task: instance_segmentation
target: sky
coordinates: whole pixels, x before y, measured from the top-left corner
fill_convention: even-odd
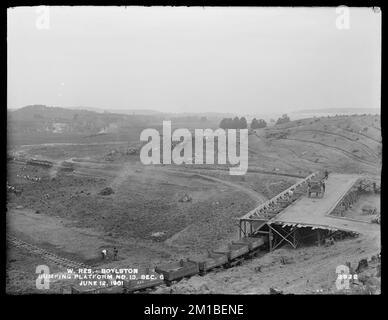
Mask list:
[[[344,21],[335,8],[227,8],[177,7],[49,7],[47,12],[37,7],[19,7],[8,9],[7,21],[8,81],[7,107],[11,109],[33,104],[67,107],[81,106],[106,109],[151,109],[164,112],[239,112],[248,114],[274,112],[287,112],[305,109],[338,108],[380,108],[381,52],[381,13],[370,8],[349,8],[349,28],[338,29],[338,22]]]

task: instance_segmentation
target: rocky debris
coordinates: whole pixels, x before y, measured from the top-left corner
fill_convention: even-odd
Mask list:
[[[160,232],[155,232],[151,234],[151,237],[155,239],[155,240],[159,240],[159,241],[166,235],[166,231],[158,231]]]
[[[378,214],[374,215],[371,219],[371,223],[381,224],[380,223],[381,219],[380,218],[380,214]]]
[[[131,147],[127,149],[126,154],[129,155],[136,155],[140,153],[140,152],[139,148],[137,148]]]
[[[180,202],[190,202],[192,201],[192,197],[190,195],[186,194],[183,194],[185,195],[178,200]]]
[[[149,293],[153,294],[169,294],[171,291],[171,289],[165,286],[160,286],[158,287],[153,291]]]
[[[380,254],[376,254],[378,255],[371,256],[370,259],[364,258],[359,261],[355,270],[351,266],[350,262],[346,262],[345,264],[349,269],[349,273],[352,277],[350,291],[344,293],[357,294],[379,294],[381,290],[381,258]]]
[[[262,267],[260,264],[258,267],[257,265],[254,269],[255,272],[262,272]]]
[[[377,255],[373,255],[371,258],[371,262],[374,263],[379,262],[381,261],[381,257],[380,254],[375,254]]]
[[[367,259],[361,259],[358,264],[357,268],[356,269],[356,273],[360,273],[368,267],[368,264]]]
[[[289,257],[283,256],[281,256],[280,259],[280,263],[284,265],[293,263],[293,259]]]
[[[104,195],[102,196],[110,195],[114,193],[114,190],[110,187],[106,187],[102,189],[99,193],[99,195]]]
[[[16,176],[20,178],[21,178],[31,181],[37,182],[41,181],[41,178],[39,177],[32,177],[28,175],[21,175],[17,174]]]
[[[379,263],[376,269],[378,269],[376,271],[376,275],[374,276],[379,277],[381,277],[381,264]]]
[[[324,239],[324,246],[327,247],[328,247],[335,244],[335,241],[333,237],[328,238],[330,239]]]
[[[272,286],[269,290],[269,294],[274,295],[278,295],[283,294],[283,291],[279,290],[280,289],[272,288]]]
[[[17,194],[15,195],[20,195],[22,192],[22,190],[20,190],[13,186],[8,184],[8,181],[7,183],[7,191],[10,192]]]
[[[212,293],[208,285],[207,280],[201,278],[196,276],[194,276],[187,280],[186,279],[182,280],[178,283],[172,288],[173,293],[175,293],[182,294],[180,293],[189,294],[208,294]]]
[[[114,155],[119,152],[118,150],[114,149],[110,151],[107,155],[109,156]]]
[[[375,207],[368,205],[364,205],[362,208],[362,213],[365,215],[373,215],[377,213],[377,209]]]
[[[114,149],[107,153],[104,158],[106,162],[107,161],[113,161],[116,159],[126,155],[136,155],[140,154],[140,147],[128,147],[128,148],[124,150]]]

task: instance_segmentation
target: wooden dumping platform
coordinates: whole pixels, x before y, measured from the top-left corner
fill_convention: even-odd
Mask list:
[[[264,227],[268,222],[268,220],[272,219],[283,210],[292,205],[304,195],[309,181],[313,179],[318,179],[322,176],[322,172],[316,172],[311,174],[277,195],[261,204],[241,217],[236,219],[239,220],[239,237],[254,235]],[[291,191],[293,195],[290,197]],[[286,196],[287,200],[283,198]]]
[[[155,270],[158,273],[163,275],[165,280],[167,284],[171,284],[172,281],[176,281],[182,279],[182,278],[191,276],[199,273],[199,269],[198,264],[192,261],[188,261],[180,260],[179,262],[175,262],[171,263],[161,266],[156,267]]]

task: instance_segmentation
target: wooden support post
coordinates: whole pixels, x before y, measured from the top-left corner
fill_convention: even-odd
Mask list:
[[[273,229],[269,228],[268,238],[269,244],[269,250],[271,253],[272,249],[272,245],[273,235],[272,230]]]
[[[298,229],[296,229],[293,233],[293,240],[294,248],[298,247],[297,246],[297,233]]]
[[[242,229],[241,231],[242,226],[242,222],[240,219],[239,224],[239,239],[243,238],[241,237]]]
[[[317,240],[318,246],[321,246],[321,234],[319,229],[317,229]]]

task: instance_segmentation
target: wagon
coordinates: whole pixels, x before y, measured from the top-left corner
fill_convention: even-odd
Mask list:
[[[234,262],[238,262],[243,259],[245,255],[249,252],[249,249],[248,244],[242,243],[233,243],[226,246],[224,246],[214,250],[214,253],[223,254],[227,255],[229,262],[230,266],[232,264],[233,260],[239,260]]]
[[[204,274],[208,271],[215,268],[223,266],[228,263],[228,258],[226,254],[221,254],[213,252],[209,252],[207,256],[205,257],[193,258],[189,260],[198,264],[200,274]]]
[[[249,252],[250,251],[254,251],[263,245],[266,241],[267,240],[266,237],[244,237],[240,239],[240,240],[232,242],[234,244],[244,244],[248,245]]]
[[[322,198],[324,194],[324,192],[323,183],[320,181],[311,181],[308,188],[308,195],[310,198],[313,193],[314,195],[315,193],[316,197]]]
[[[193,261],[188,261],[180,260],[179,262],[175,262],[171,263],[161,266],[156,267],[155,270],[158,273],[163,275],[167,285],[170,285],[172,281],[176,281],[182,279],[182,278],[191,276],[199,273],[199,267],[197,263]]]
[[[146,272],[146,275],[149,275],[148,279],[124,280],[124,285],[123,285],[125,294],[126,293],[132,293],[138,291],[144,291],[164,284],[163,276],[154,272],[152,273]]]

